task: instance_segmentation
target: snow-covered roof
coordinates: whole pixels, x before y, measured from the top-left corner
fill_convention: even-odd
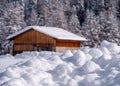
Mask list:
[[[24,32],[29,31],[27,30],[33,29],[40,32],[50,36],[57,39],[66,40],[76,40],[83,41],[87,41],[87,39],[85,39],[85,38],[74,34],[63,29],[54,27],[38,26],[29,26],[25,28],[19,31],[18,31],[11,35],[6,38],[6,39],[10,39],[15,37],[15,36],[19,35]]]

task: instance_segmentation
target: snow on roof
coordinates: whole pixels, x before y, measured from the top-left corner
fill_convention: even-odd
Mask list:
[[[33,29],[40,32],[50,36],[57,39],[66,40],[77,40],[82,41],[86,41],[88,40],[83,37],[79,36],[67,31],[60,28],[53,27],[39,26],[29,26],[25,28],[19,31],[18,31],[11,35],[6,38],[6,39],[10,39],[15,37],[15,36],[19,35],[24,32],[29,31],[27,30]]]

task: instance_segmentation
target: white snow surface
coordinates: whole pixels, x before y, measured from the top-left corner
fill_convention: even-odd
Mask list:
[[[71,40],[76,40],[83,41],[87,41],[87,39],[85,39],[85,38],[72,33],[60,28],[54,27],[38,26],[29,26],[25,28],[15,33],[14,33],[6,38],[6,39],[10,39],[18,35],[31,29],[33,29],[40,32],[52,37],[58,39]]]
[[[105,41],[103,41],[100,46],[99,46],[96,48],[92,48],[86,47],[82,48],[79,50],[74,50],[72,51],[68,50],[62,53],[50,52],[45,51],[37,52],[25,52],[17,55],[13,57],[14,56],[8,55],[4,55],[0,56],[1,57],[0,60],[3,59],[8,62],[5,62],[5,64],[9,63],[8,59],[7,61],[6,59],[10,58],[15,61],[15,64],[9,64],[9,66],[5,67],[0,67],[2,68],[0,74],[0,86],[120,86],[120,46],[116,45],[116,44]],[[23,59],[19,61],[18,60],[18,59]],[[16,62],[17,59],[17,64]]]

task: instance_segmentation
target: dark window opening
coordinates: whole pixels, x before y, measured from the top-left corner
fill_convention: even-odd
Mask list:
[[[33,44],[34,48],[32,49],[35,51],[55,51],[55,49],[53,45],[51,44],[40,44],[36,45],[38,44]]]

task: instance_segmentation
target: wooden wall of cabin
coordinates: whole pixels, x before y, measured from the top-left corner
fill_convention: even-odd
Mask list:
[[[17,36],[13,39],[14,46],[13,47],[13,52],[17,52],[15,53],[19,52],[24,51],[29,51],[38,50],[39,47],[47,47],[45,46],[55,47],[56,43],[55,39],[44,34],[39,32],[32,29],[28,31],[21,34]]]
[[[57,52],[61,52],[65,50],[73,50],[80,49],[80,41],[76,41],[68,40],[57,40],[56,43],[56,50]]]
[[[68,40],[56,40],[56,46],[59,47],[59,46],[62,47],[80,47],[80,41],[76,41]]]

